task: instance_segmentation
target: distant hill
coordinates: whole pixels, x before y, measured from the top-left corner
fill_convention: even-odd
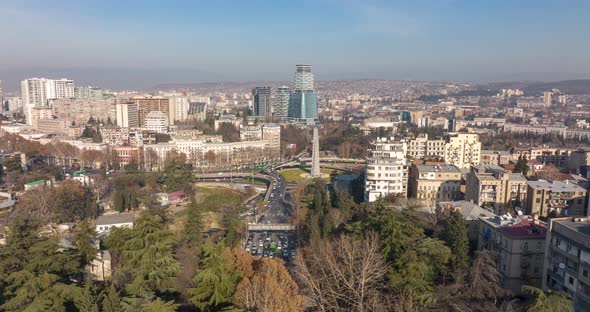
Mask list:
[[[517,88],[523,90],[526,95],[540,95],[545,91],[549,91],[554,88],[558,89],[562,92],[568,94],[590,94],[590,79],[582,79],[578,80],[566,80],[554,82],[517,82],[495,83],[489,85],[499,89],[502,88]]]

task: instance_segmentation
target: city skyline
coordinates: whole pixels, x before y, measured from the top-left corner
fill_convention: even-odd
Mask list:
[[[497,1],[485,4],[462,1],[421,1],[409,3],[376,1],[363,2],[322,0],[285,3],[260,2],[256,4],[236,2],[187,4],[183,3],[127,2],[120,4],[113,2],[79,3],[71,1],[52,2],[51,7],[43,2],[27,1],[0,4],[7,17],[0,22],[0,27],[13,30],[2,38],[4,45],[11,48],[0,51],[1,78],[7,91],[14,91],[22,79],[38,76],[55,78],[68,77],[84,84],[95,84],[110,88],[148,88],[158,84],[234,81],[290,81],[289,73],[292,64],[309,63],[315,66],[318,80],[363,79],[441,80],[475,81],[540,80],[550,81],[590,77],[589,44],[583,37],[589,4],[582,1],[570,1],[566,4],[547,1]],[[250,42],[253,33],[273,40]],[[51,30],[40,32],[44,25],[52,25]]]

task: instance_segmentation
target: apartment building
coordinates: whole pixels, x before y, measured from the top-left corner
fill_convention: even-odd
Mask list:
[[[472,167],[469,173],[467,174],[465,200],[471,200],[476,204],[485,207],[493,208],[499,214],[504,208],[509,207],[515,208],[517,206],[522,207],[525,203],[527,191],[527,179],[520,173],[513,173],[495,165],[482,165]]]
[[[532,214],[539,214],[539,216],[548,216],[553,210],[557,215],[574,216],[588,216],[587,201],[587,190],[584,188],[572,182],[537,180],[539,181],[529,181],[527,191],[527,213]]]
[[[486,150],[482,150],[481,153],[481,161],[480,161],[482,165],[495,165],[497,166],[509,164],[512,159],[512,154],[508,151],[500,151]]]
[[[372,202],[382,197],[391,195],[407,197],[408,171],[406,158],[407,150],[407,144],[403,141],[394,141],[393,138],[379,138],[373,142],[367,158],[365,192],[365,201]]]
[[[116,122],[119,127],[124,128],[136,128],[140,126],[138,105],[135,103],[116,103]]]
[[[540,288],[542,284],[543,275],[543,264],[547,231],[547,225],[536,218],[529,216],[514,216],[506,215],[480,218],[478,245],[479,250],[489,250],[497,254],[497,268],[502,277],[502,286],[520,294],[522,285],[528,285]]]
[[[545,290],[549,289],[563,291],[567,292],[573,299],[574,303],[574,311],[590,311],[590,218],[553,218],[549,219],[548,230],[545,246],[545,253],[544,270],[545,278],[543,278],[542,288]]]
[[[452,201],[460,199],[463,195],[460,190],[462,181],[461,172],[455,165],[435,165],[415,164],[410,167],[408,196],[433,203],[441,201]]]
[[[452,164],[460,168],[467,168],[478,165],[480,164],[481,146],[478,134],[464,133],[450,133],[446,139],[444,156],[446,164]]]
[[[432,158],[443,159],[445,152],[445,140],[441,138],[435,139],[429,139],[427,134],[419,134],[415,139],[407,140],[408,150],[408,156],[412,159],[417,159]]]
[[[137,104],[138,110],[139,126],[144,128],[147,114],[153,111],[160,111],[168,115],[168,125],[173,124],[175,119],[175,109],[171,109],[170,99],[164,97],[157,96],[153,97],[133,97],[130,102]]]

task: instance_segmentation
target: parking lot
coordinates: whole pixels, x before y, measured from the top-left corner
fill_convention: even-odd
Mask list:
[[[245,251],[251,253],[253,256],[273,258],[277,257],[289,262],[295,254],[295,235],[288,231],[250,231],[245,247]]]

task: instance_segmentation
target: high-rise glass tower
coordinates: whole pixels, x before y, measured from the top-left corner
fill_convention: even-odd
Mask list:
[[[296,65],[296,69],[294,81],[294,90],[310,91],[314,91],[314,77],[311,71],[311,65]]]
[[[271,95],[271,87],[257,87],[252,90],[253,100],[253,110],[254,116],[258,116],[271,117],[271,105],[270,101]]]
[[[295,87],[289,103],[289,111],[288,113],[289,117],[297,119],[317,119],[318,117],[317,97],[314,91],[314,79],[313,74],[311,71],[311,65],[296,65],[296,70],[294,80]]]
[[[286,117],[288,116],[289,108],[289,103],[291,95],[291,92],[289,87],[285,86],[277,87],[274,115],[280,117]]]

